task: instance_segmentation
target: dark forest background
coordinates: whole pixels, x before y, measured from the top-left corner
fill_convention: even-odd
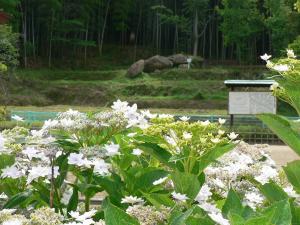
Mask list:
[[[50,67],[57,62],[75,63],[79,61],[83,65],[90,63],[91,59],[113,55],[115,59],[128,64],[140,58],[144,58],[155,54],[168,55],[175,53],[183,53],[200,56],[212,62],[222,63],[223,62],[241,64],[256,64],[261,62],[258,56],[266,52],[275,56],[280,56],[290,43],[294,42],[296,54],[299,40],[297,38],[300,32],[300,16],[295,7],[296,0],[0,0],[0,9],[10,16],[9,23],[15,32],[20,33],[21,64],[25,67],[41,65]]]

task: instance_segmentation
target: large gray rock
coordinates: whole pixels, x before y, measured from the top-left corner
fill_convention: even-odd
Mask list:
[[[146,72],[150,73],[155,71],[156,70],[160,70],[170,68],[173,66],[172,60],[171,62],[167,57],[157,55],[145,60],[144,72]]]
[[[130,78],[134,78],[138,76],[139,74],[143,72],[145,63],[146,62],[142,59],[138,61],[131,65],[127,72],[126,76]]]
[[[174,54],[176,55],[169,56],[168,59],[172,61],[174,65],[188,64],[187,63],[187,59],[188,57],[182,54]]]

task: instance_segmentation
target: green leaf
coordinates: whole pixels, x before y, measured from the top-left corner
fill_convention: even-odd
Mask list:
[[[186,196],[192,201],[196,197],[200,190],[204,182],[204,174],[200,174],[202,175],[198,177],[197,175],[193,174],[176,171],[172,173],[171,174],[171,178],[174,184],[174,186],[175,192],[188,195]]]
[[[242,216],[243,212],[243,206],[241,200],[235,191],[231,189],[228,194],[227,198],[224,205],[222,209],[222,213],[225,215],[234,214],[238,214],[236,215]]]
[[[289,146],[299,155],[300,155],[300,134],[295,131],[288,120],[281,116],[270,114],[265,114],[263,115],[259,115],[258,118],[264,122],[283,142]]]
[[[266,209],[265,209],[263,213],[265,214],[270,212],[274,212],[272,217],[270,217],[272,223],[270,224],[279,225],[287,225],[291,224],[292,218],[291,210],[290,205],[288,200],[283,200],[275,203]]]
[[[185,221],[186,223],[186,221],[193,212],[193,211],[195,208],[195,206],[193,206],[193,207],[187,210],[186,212],[182,213],[181,213],[177,216],[171,221],[170,221],[169,225],[186,225]]]
[[[0,157],[0,170],[5,168],[9,166],[12,166],[14,164],[15,160],[14,156],[12,155],[1,154]]]
[[[64,156],[60,156],[56,161],[59,167],[59,175],[55,180],[55,185],[57,188],[61,186],[63,183],[67,175],[69,164],[67,163],[68,159],[68,156],[66,155],[62,155]]]
[[[291,208],[292,218],[292,225],[299,225],[300,223],[300,208],[297,204],[296,206],[292,201],[290,204]]]
[[[300,160],[296,160],[298,161],[294,161],[287,164],[287,166],[283,167],[284,170],[290,183],[291,183],[297,192],[300,192]]]
[[[237,214],[233,213],[229,213],[228,218],[230,222],[231,225],[245,225],[245,219],[241,216]]]
[[[15,195],[7,201],[3,207],[4,208],[13,208],[20,205],[26,201],[31,197],[32,193],[31,189],[26,191],[22,192]]]
[[[164,170],[155,168],[142,168],[144,169],[139,169],[138,173],[140,173],[138,177],[135,177],[135,186],[134,184],[135,189],[145,190],[145,191],[150,189],[153,188],[153,182],[159,179],[167,176],[168,174],[169,173]]]
[[[257,216],[246,221],[245,225],[275,225],[272,222],[272,218],[274,214],[274,212],[272,211],[268,213],[265,213],[265,214],[261,216]]]
[[[155,158],[163,164],[171,168],[175,169],[176,167],[176,165],[174,163],[170,162],[169,161],[172,155],[166,150],[165,149],[160,147],[159,145],[150,143],[143,143],[136,146],[139,148],[150,155],[151,156]]]
[[[274,202],[283,200],[288,199],[288,195],[286,193],[280,186],[273,182],[271,182],[260,186],[259,188],[263,195],[272,203]]]
[[[206,212],[198,206],[195,206],[195,207],[191,216],[190,215],[186,221],[186,225],[200,225],[198,224],[205,225],[215,225],[216,223],[208,216],[207,212]]]
[[[217,146],[214,148],[210,150],[200,158],[199,169],[199,174],[201,172],[214,161],[220,157],[224,154],[228,152],[233,149],[236,145],[231,143],[223,146]]]
[[[173,207],[175,203],[170,199],[169,194],[153,193],[147,194],[149,193],[143,193],[142,191],[143,196],[153,205],[158,208],[162,205],[168,206],[169,207]]]
[[[123,197],[122,190],[124,189],[124,185],[122,182],[120,177],[116,174],[113,174],[109,177],[104,177],[96,176],[93,178],[97,184],[101,186],[109,195],[109,197],[113,204],[120,204],[120,202]]]
[[[130,216],[124,211],[116,206],[112,204],[108,201],[105,201],[103,205],[104,209],[104,213],[105,221],[106,225],[139,225],[138,221],[134,218]]]
[[[67,212],[74,211],[77,209],[78,203],[78,189],[79,188],[75,187],[74,186],[72,195],[68,203],[67,208]]]

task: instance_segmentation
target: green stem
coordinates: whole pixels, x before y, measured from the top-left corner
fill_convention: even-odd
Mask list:
[[[85,197],[85,211],[88,212],[90,207],[90,197],[86,196]]]
[[[90,207],[90,201],[91,197],[87,195],[85,195],[85,211],[88,212]],[[93,170],[93,168],[92,168],[87,178],[87,184],[91,184],[92,180]]]

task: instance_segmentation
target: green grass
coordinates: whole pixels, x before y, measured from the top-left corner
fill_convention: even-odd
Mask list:
[[[69,109],[77,110],[81,112],[95,112],[107,110],[110,108],[106,107],[99,107],[85,106],[63,105],[53,105],[51,106],[45,106],[41,107],[35,106],[9,106],[8,105],[7,110],[11,112],[16,111],[22,111],[43,112],[63,112],[68,110]],[[227,111],[226,110],[202,109],[182,109],[162,108],[150,108],[151,113],[163,113],[177,115],[206,115],[210,114],[217,115],[226,115]]]
[[[47,107],[53,105],[52,109],[60,105],[71,105],[74,109],[77,105],[79,108],[98,107],[107,107],[114,101],[119,98],[131,102],[136,102],[140,108],[155,108],[171,110],[173,109],[182,110],[189,112],[199,111],[201,112],[226,111],[227,105],[228,91],[224,84],[224,80],[229,79],[257,79],[264,76],[265,70],[258,67],[249,68],[247,67],[216,67],[186,70],[182,69],[172,69],[150,74],[144,74],[135,79],[130,79],[125,76],[126,70],[121,68],[115,69],[111,68],[104,70],[72,70],[28,69],[18,70],[16,78],[14,81],[7,84],[9,91],[9,105],[27,106],[30,105],[44,107],[42,111],[48,111]],[[0,103],[5,102],[6,98],[2,95],[0,98]]]

